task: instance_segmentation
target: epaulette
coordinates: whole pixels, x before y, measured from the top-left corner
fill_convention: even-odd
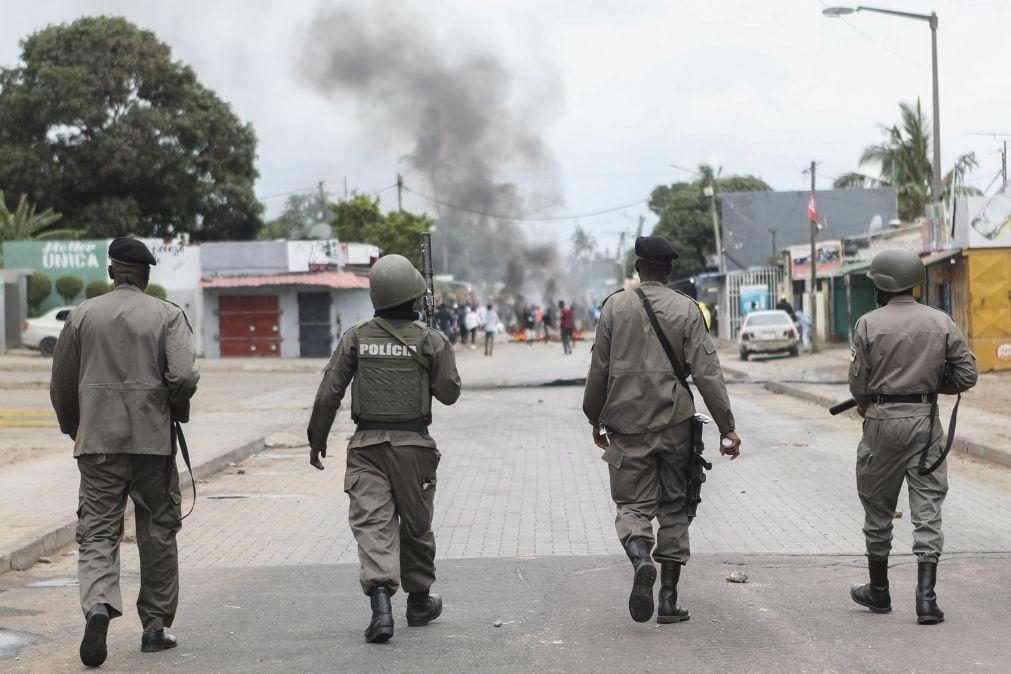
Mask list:
[[[424,322],[420,320],[415,320],[413,323],[415,326],[423,328],[428,328],[429,326]]]
[[[166,299],[162,299],[162,301],[175,307],[179,309],[184,319],[191,334],[195,333],[194,332],[192,326],[189,321],[187,315],[185,311],[182,307],[175,303],[171,301]]]
[[[359,328],[363,327],[368,324],[371,320],[372,319],[364,319],[355,324],[354,328]]]
[[[698,301],[694,298],[693,298],[682,291],[674,289],[674,292],[688,299],[694,303],[697,307],[699,305]]]
[[[604,298],[600,304],[600,308],[602,309],[608,300],[615,295],[624,291],[624,288],[620,288],[613,292]]]

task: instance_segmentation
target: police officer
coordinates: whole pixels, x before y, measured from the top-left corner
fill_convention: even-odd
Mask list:
[[[925,268],[917,254],[905,249],[888,249],[874,256],[868,275],[875,286],[878,308],[859,318],[854,329],[848,385],[864,421],[863,436],[858,448],[856,471],[858,493],[865,512],[864,528],[870,583],[851,588],[851,599],[877,613],[888,613],[891,609],[887,569],[891,547],[893,515],[903,480],[907,485],[913,527],[913,549],[918,561],[916,608],[919,624],[935,624],[945,620],[935,595],[936,570],[943,544],[941,509],[948,487],[946,466],[941,459],[943,449],[942,432],[937,410],[937,393],[952,394],[972,388],[977,380],[976,362],[961,332],[947,314],[916,302],[912,289],[925,282]],[[928,470],[939,461],[935,471]]]
[[[435,540],[431,525],[440,454],[429,432],[432,396],[448,406],[456,402],[462,390],[453,350],[446,337],[419,321],[415,301],[427,291],[423,277],[405,257],[388,254],[377,261],[370,273],[370,293],[376,316],[349,329],[340,340],[320,383],[308,429],[311,465],[322,471],[330,429],[347,387],[351,384],[351,416],[358,426],[348,445],[344,490],[350,498],[349,522],[359,547],[361,587],[371,600],[372,618],[364,636],[368,642],[385,642],[393,636],[394,626],[390,597],[401,586],[408,594],[406,614],[408,626],[424,626],[441,615],[442,599],[429,591],[435,580]]]
[[[109,274],[115,284],[114,291],[84,302],[72,311],[55,347],[50,396],[62,431],[74,439],[74,454],[81,474],[76,539],[80,547],[78,567],[81,605],[87,621],[79,652],[86,666],[100,666],[107,657],[106,636],[110,619],[122,615],[119,545],[122,539],[127,495],[133,500],[142,579],[137,605],[143,627],[142,652],[151,652],[176,647],[176,638],[164,631],[174,623],[179,587],[176,535],[181,526],[180,493],[170,428],[171,408],[186,406],[199,381],[188,322],[180,308],[144,293],[155,258],[141,241],[117,237],[108,248]]]
[[[692,419],[696,412],[691,392],[680,381],[650,321],[643,301],[633,292],[617,292],[605,300],[597,329],[584,393],[583,410],[591,424],[594,443],[604,451],[603,458],[609,465],[611,494],[617,507],[616,530],[634,569],[633,587],[629,599],[629,612],[636,622],[646,622],[653,616],[656,569],[650,556],[660,563],[661,584],[657,622],[674,623],[690,619],[689,612],[677,606],[677,587],[682,569],[690,555],[688,528],[691,521],[686,508],[686,485],[692,459]],[[721,453],[735,459],[740,453],[740,443],[714,343],[707,330],[702,312],[692,299],[665,286],[677,253],[669,241],[657,235],[635,239],[636,267],[641,283],[640,289],[650,305],[676,360],[682,378],[691,375],[720,431]],[[659,520],[658,534],[654,543],[652,519]]]

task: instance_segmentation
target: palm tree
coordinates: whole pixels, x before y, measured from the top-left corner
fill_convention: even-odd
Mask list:
[[[72,238],[78,238],[78,233],[70,229],[54,230],[46,229],[62,218],[61,214],[55,212],[50,208],[40,213],[36,213],[36,206],[29,204],[25,195],[22,196],[15,211],[11,212],[6,203],[4,192],[0,189],[0,242],[33,239]]]
[[[924,116],[919,99],[914,107],[908,103],[900,103],[901,124],[889,127],[882,125],[885,141],[866,147],[860,158],[860,166],[877,165],[881,169],[877,178],[858,172],[847,173],[836,179],[833,186],[838,189],[877,187],[895,187],[898,193],[899,215],[904,221],[912,221],[922,216],[931,198],[932,167],[930,142],[931,134],[930,123]],[[950,194],[952,182],[956,185],[956,194],[980,194],[979,190],[963,183],[965,176],[979,165],[973,152],[958,157],[952,169],[944,177],[944,195]]]

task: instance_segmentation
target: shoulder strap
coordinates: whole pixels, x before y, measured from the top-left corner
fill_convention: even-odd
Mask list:
[[[382,317],[376,316],[373,320],[379,327],[385,331],[397,341],[407,348],[413,359],[421,365],[426,370],[430,370],[431,366],[429,359],[410,346],[391,324]]]
[[[678,364],[671,346],[661,329],[657,318],[649,300],[641,288],[636,288],[635,292],[638,296],[641,302],[654,331],[658,338],[670,362],[674,373],[678,380],[686,390],[694,402],[694,396],[689,385]]]
[[[624,291],[624,288],[620,288],[613,292],[604,298],[600,305],[601,310],[603,307],[610,298]]]

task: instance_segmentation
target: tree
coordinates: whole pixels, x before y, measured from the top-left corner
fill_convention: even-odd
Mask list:
[[[259,228],[262,207],[254,196],[256,141],[252,126],[240,123],[228,105],[199,83],[191,68],[171,58],[170,48],[152,34],[119,17],[91,17],[42,29],[23,40],[21,59],[16,67],[0,70],[0,182],[11,192],[62,213],[66,226],[97,238],[134,233],[156,237],[186,231],[196,240],[251,239]]]
[[[577,224],[571,238],[573,256],[577,259],[584,260],[591,259],[596,251],[598,243],[595,237],[584,230],[581,226]]]
[[[86,298],[89,299],[106,294],[112,290],[112,286],[108,283],[103,281],[94,281],[86,285],[84,292]]]
[[[314,225],[327,222],[331,215],[329,207],[321,204],[318,192],[291,195],[286,200],[284,210],[280,216],[265,223],[257,238],[266,240],[279,239],[301,239],[306,237]]]
[[[84,286],[83,280],[76,276],[69,275],[58,278],[56,282],[56,288],[57,292],[64,300],[66,304],[71,304],[76,297],[80,294]]]
[[[33,311],[37,311],[44,301],[48,298],[52,291],[52,283],[49,277],[43,273],[39,272],[34,272],[27,278],[27,304]]]
[[[49,228],[63,216],[48,209],[40,213],[36,213],[36,206],[28,202],[27,198],[23,195],[19,201],[17,208],[12,212],[6,202],[4,192],[0,189],[0,242],[34,239],[69,238],[77,238],[77,233],[71,230]],[[2,252],[0,252],[0,263],[2,263]]]
[[[835,180],[833,186],[838,189],[881,187],[894,187],[897,191],[900,217],[909,223],[923,216],[925,207],[931,201],[932,170],[930,122],[925,118],[919,99],[914,106],[904,102],[899,104],[901,123],[890,127],[881,125],[885,139],[882,143],[869,145],[863,150],[859,162],[861,166],[878,165],[880,174],[878,178],[856,172],[844,174]],[[950,194],[952,181],[956,184],[956,194],[981,194],[978,189],[961,183],[967,175],[979,165],[974,153],[958,156],[951,170],[943,178],[945,195]]]
[[[144,293],[162,300],[167,300],[167,291],[162,285],[155,283],[149,283]]]
[[[420,234],[429,229],[432,223],[428,217],[403,211],[393,211],[383,216],[378,196],[374,199],[364,195],[355,195],[350,200],[329,205],[333,216],[330,222],[334,228],[336,236],[344,242],[358,242],[371,244],[380,248],[384,254],[400,254],[415,262],[419,261],[420,251]]]
[[[771,187],[760,179],[751,175],[720,177],[714,176],[711,166],[700,165],[696,181],[655,187],[650,197],[649,208],[660,216],[660,220],[653,230],[653,234],[663,236],[671,240],[680,255],[673,263],[672,278],[683,278],[704,271],[708,266],[708,258],[716,252],[709,198],[703,191],[705,186],[715,183],[716,192],[771,191]],[[721,212],[720,202],[717,198],[717,210]]]

